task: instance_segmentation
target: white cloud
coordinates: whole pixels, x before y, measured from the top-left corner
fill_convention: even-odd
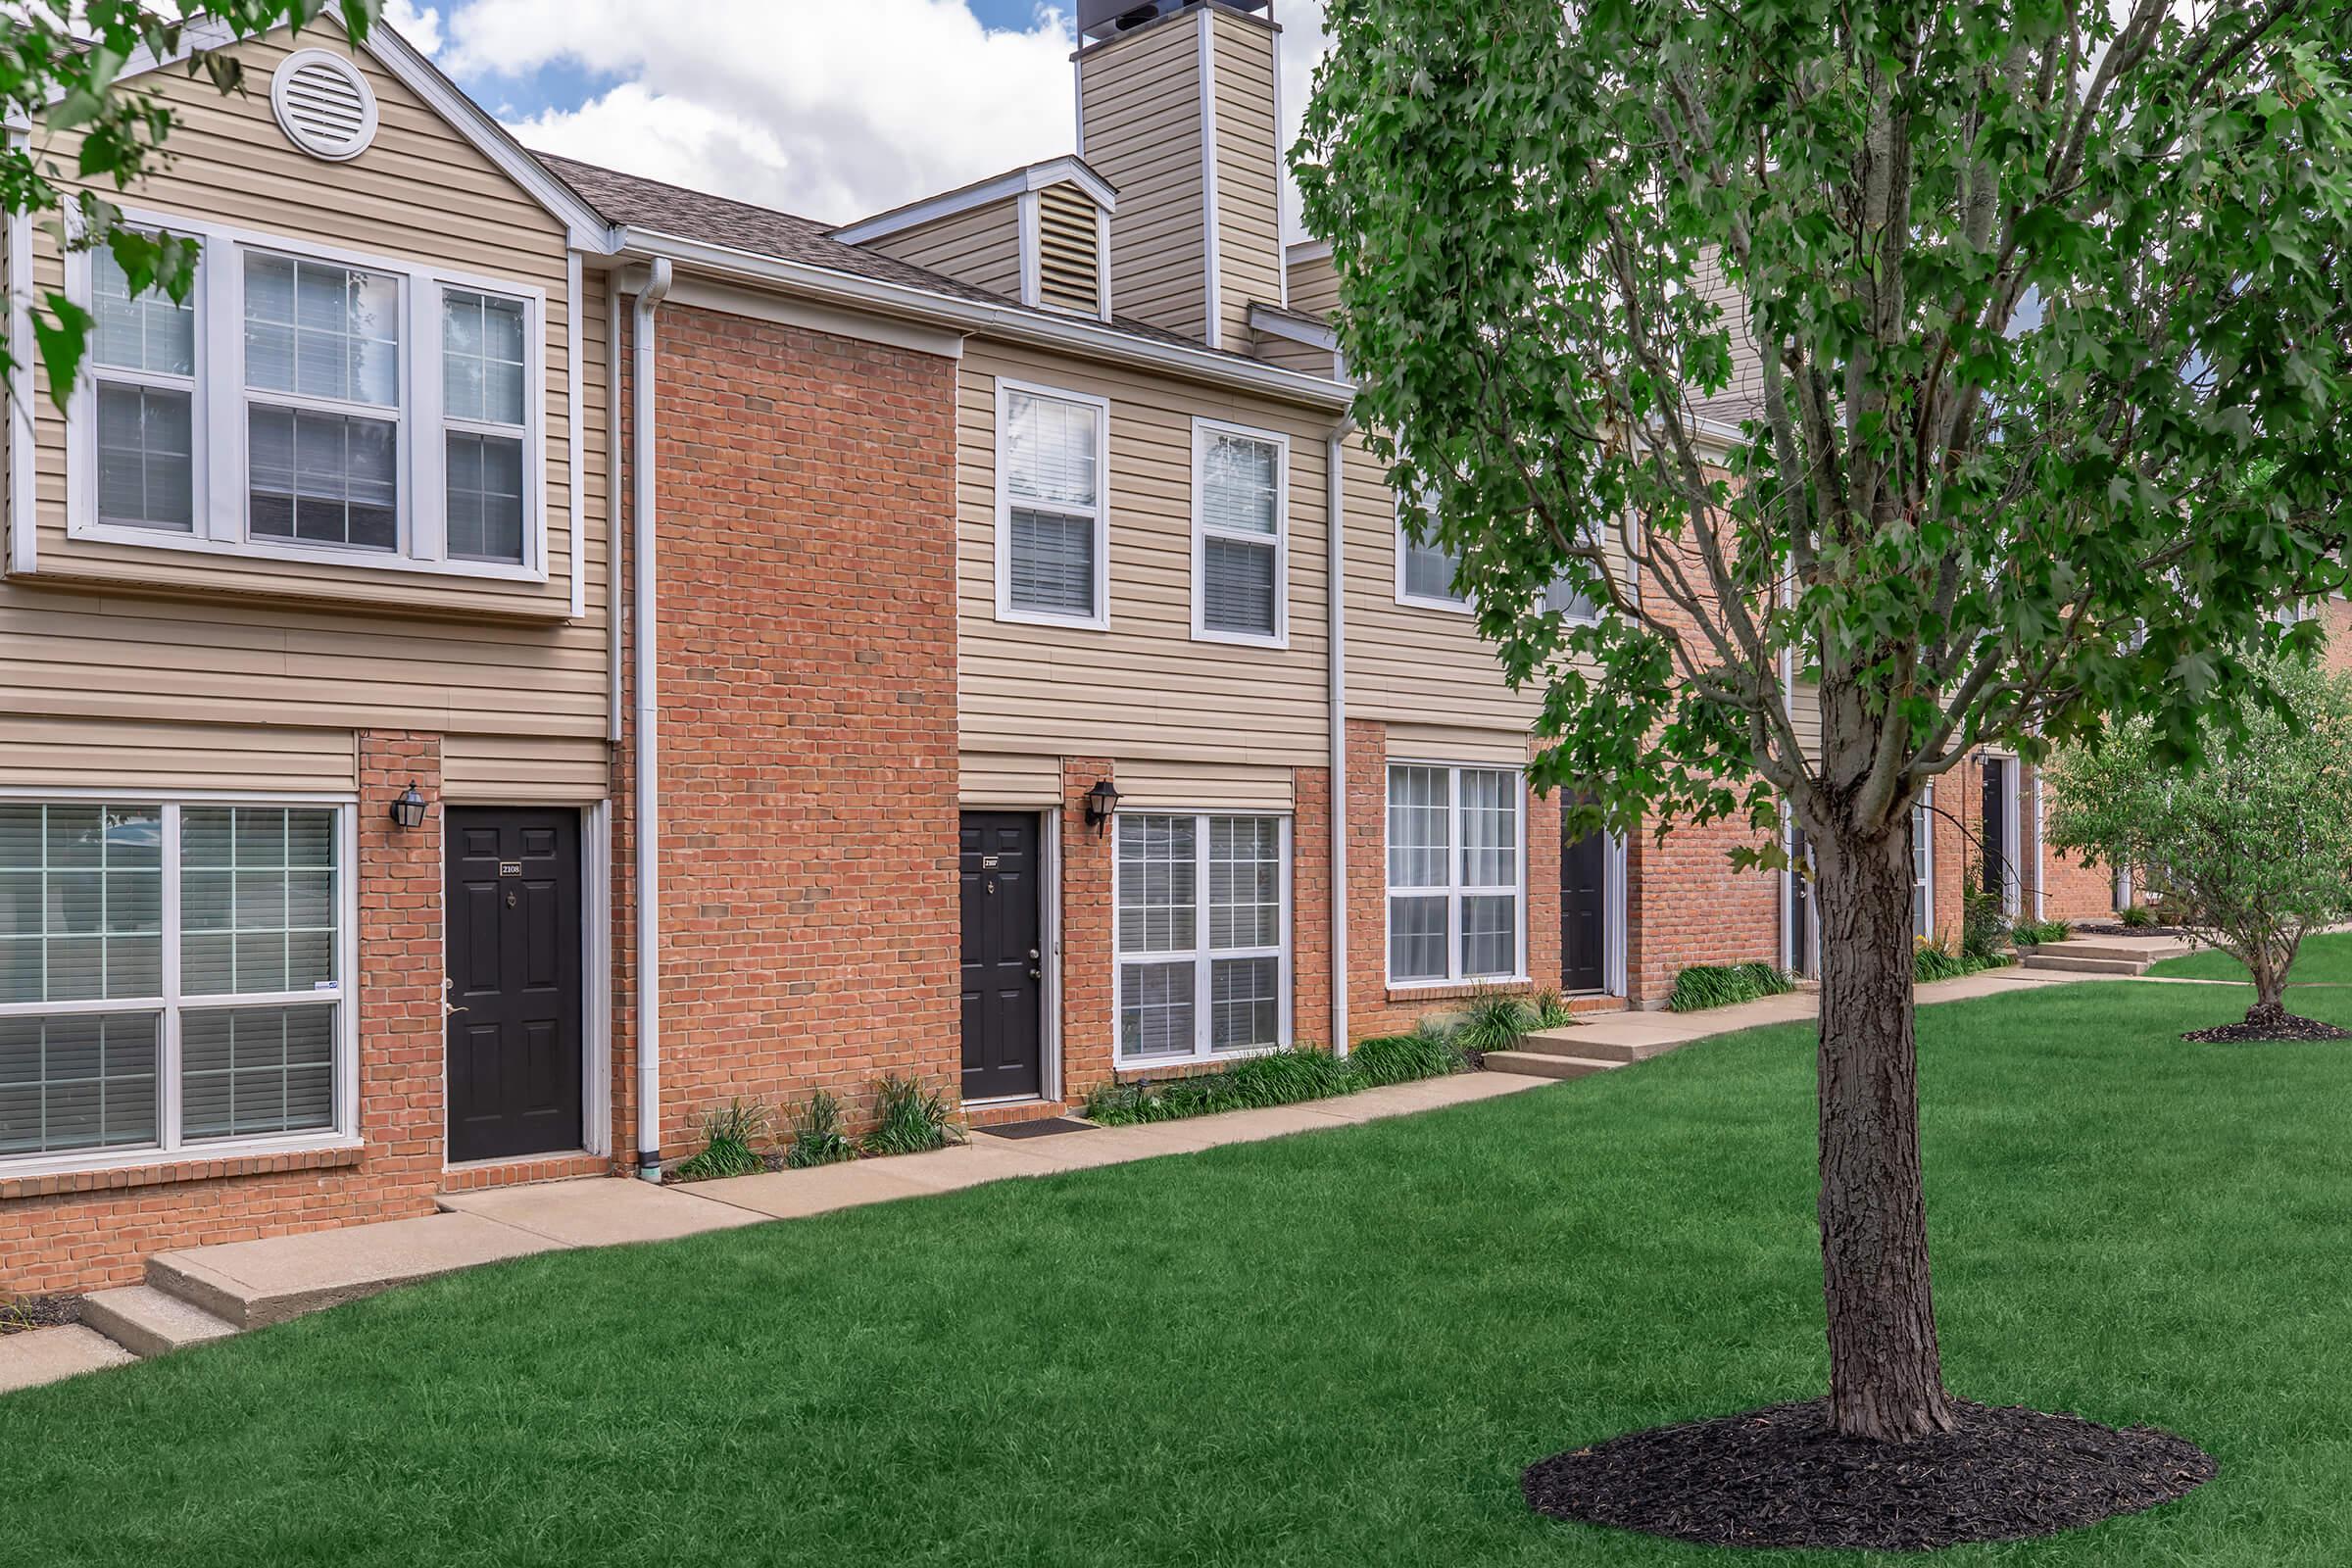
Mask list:
[[[440,15],[437,11],[417,5],[416,0],[387,0],[382,12],[382,20],[400,33],[405,40],[428,57],[438,54],[444,41]]]

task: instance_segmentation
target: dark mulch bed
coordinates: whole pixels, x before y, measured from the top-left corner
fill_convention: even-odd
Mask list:
[[[2251,1007],[2242,1022],[2183,1034],[2183,1040],[2200,1043],[2313,1042],[2352,1040],[2352,1032],[2322,1021],[2305,1018],[2287,1012],[2282,1005],[2272,1004]]]
[[[81,1315],[81,1298],[71,1295],[49,1295],[45,1296],[0,1296],[0,1336],[77,1323]]]
[[[1830,1430],[1826,1398],[1679,1426],[1636,1432],[1542,1461],[1525,1471],[1522,1492],[1540,1513],[1694,1543],[1751,1547],[1925,1550],[1958,1544],[2040,1537],[2153,1507],[2187,1494],[2216,1474],[2215,1461],[2184,1439],[2151,1428],[2113,1429],[2075,1416],[1953,1402],[1959,1429],[1897,1446],[1838,1437]]]
[[[2119,922],[2072,922],[2072,931],[2078,935],[2158,937],[2180,937],[2187,934],[2183,928],[2162,925],[2127,926]]]

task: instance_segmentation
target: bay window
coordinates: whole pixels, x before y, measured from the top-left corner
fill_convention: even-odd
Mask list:
[[[1119,1066],[1125,1067],[1179,1062],[1286,1045],[1289,1039],[1289,822],[1280,816],[1122,812],[1116,818],[1114,885]]]
[[[0,1171],[17,1164],[119,1163],[143,1153],[216,1152],[251,1141],[272,1148],[348,1136],[354,1131],[349,941],[349,808],[334,806],[11,799],[0,799]]]
[[[1197,638],[1282,646],[1287,638],[1286,548],[1288,443],[1283,436],[1202,419],[1195,419],[1194,631]]]
[[[1517,770],[1427,764],[1396,764],[1389,767],[1388,834],[1389,978],[1393,985],[1438,984],[1524,979],[1521,946],[1524,903],[1523,819],[1521,778]]]
[[[498,284],[172,218],[155,223],[198,236],[204,246],[189,300],[180,305],[153,292],[134,299],[106,250],[68,256],[68,291],[89,303],[97,321],[88,376],[70,406],[69,528],[75,536],[358,565],[544,580],[544,294],[524,284]]]

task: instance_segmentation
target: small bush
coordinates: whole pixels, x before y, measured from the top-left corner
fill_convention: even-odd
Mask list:
[[[1969,958],[1989,961],[2001,956],[2010,939],[2010,923],[2004,911],[2000,895],[1984,889],[1983,860],[1971,858],[1963,867],[1963,912],[1960,953]]]
[[[1924,984],[1959,978],[1978,971],[1983,965],[1965,957],[1940,940],[1916,939],[1914,954],[1914,983]]]
[[[857,1157],[858,1148],[843,1127],[841,1106],[837,1098],[825,1090],[817,1090],[794,1123],[792,1142],[783,1161],[790,1168],[808,1168],[846,1161]]]
[[[1162,1080],[1100,1085],[1089,1097],[1085,1114],[1104,1126],[1158,1122],[1231,1110],[1266,1107],[1339,1096],[1386,1084],[1444,1075],[1469,1066],[1465,1052],[1442,1027],[1429,1027],[1407,1035],[1363,1041],[1344,1059],[1316,1046],[1301,1045],[1242,1059],[1223,1069]]]
[[[760,1104],[738,1098],[705,1119],[705,1149],[668,1172],[672,1179],[689,1182],[756,1174],[766,1167],[756,1146],[766,1137],[770,1122],[769,1114]]]
[[[1417,1031],[1408,1035],[1369,1039],[1355,1046],[1347,1059],[1365,1088],[1444,1076],[1468,1069],[1471,1064],[1466,1051],[1443,1031]]]
[[[2132,905],[2118,911],[2119,922],[2129,929],[2143,929],[2155,926],[2158,922],[2154,910],[2144,905]]]
[[[1464,1049],[1481,1054],[1513,1049],[1521,1036],[1537,1026],[1535,1010],[1517,997],[1498,993],[1480,995],[1471,1003],[1454,1033],[1454,1039]]]
[[[1547,1029],[1569,1026],[1575,1022],[1573,1010],[1557,990],[1548,988],[1536,992],[1527,1002],[1534,1015],[1535,1027]]]
[[[1772,964],[1759,961],[1721,966],[1696,964],[1679,971],[1665,1006],[1671,1011],[1690,1012],[1753,1001],[1793,991],[1793,980]]]
[[[2036,946],[2063,942],[2071,935],[2072,929],[2068,922],[2061,920],[2036,921],[2029,920],[2017,923],[2012,930],[2013,941],[2022,946]]]
[[[961,1141],[961,1132],[944,1094],[928,1090],[919,1079],[890,1074],[877,1081],[875,1088],[877,1126],[859,1142],[860,1152],[870,1155],[891,1155],[929,1152]]]

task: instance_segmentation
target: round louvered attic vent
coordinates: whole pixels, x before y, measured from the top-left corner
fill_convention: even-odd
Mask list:
[[[371,143],[379,123],[376,99],[365,78],[350,59],[319,49],[303,49],[288,56],[273,74],[270,104],[284,134],[304,151],[324,161],[348,161],[365,152]]]

